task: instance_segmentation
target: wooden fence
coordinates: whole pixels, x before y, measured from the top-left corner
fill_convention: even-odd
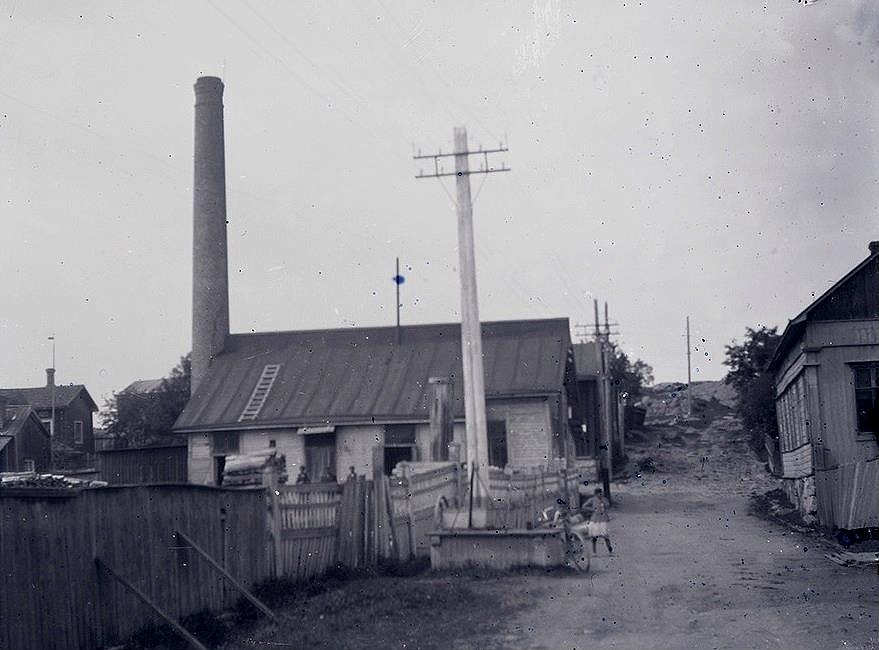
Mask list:
[[[96,466],[100,479],[114,485],[119,484],[128,485],[162,483],[186,483],[188,478],[187,461],[187,447],[178,445],[166,445],[162,446],[122,448],[118,449],[104,449],[96,453]]]
[[[158,485],[77,490],[0,489],[0,589],[0,647],[21,650],[89,650],[120,642],[155,618],[140,601],[96,565],[96,557],[154,601],[175,619],[206,609],[219,609],[232,605],[240,596],[203,558],[176,538],[175,531],[180,529],[244,585],[252,585],[267,576],[264,490],[231,490],[189,485]]]
[[[114,486],[82,490],[2,489],[0,495],[0,648],[27,650],[87,650],[120,642],[155,618],[153,614],[109,573],[119,574],[175,619],[203,610],[218,610],[236,603],[240,596],[207,561],[174,533],[180,530],[246,587],[268,578],[308,579],[336,566],[356,568],[373,565],[381,559],[400,560],[429,555],[428,533],[434,530],[437,503],[463,506],[463,468],[455,463],[404,466],[401,476],[355,477],[340,485],[335,483],[248,489],[225,489],[191,485]],[[523,528],[536,521],[541,509],[554,504],[565,492],[564,474],[558,471],[491,471],[489,478],[494,502],[489,521],[496,528]],[[577,473],[568,471],[568,490],[576,494]],[[109,569],[97,568],[97,558]]]
[[[340,525],[339,509],[342,498],[342,487],[336,483],[278,486],[269,492],[270,505],[269,524],[271,532],[271,563],[273,575],[279,578],[305,579],[321,574],[338,562],[337,538]]]
[[[371,565],[381,559],[402,560],[429,555],[429,533],[436,528],[437,504],[442,501],[444,507],[463,506],[463,468],[454,463],[435,463],[425,468],[415,463],[401,466],[401,475],[367,480],[363,477],[351,478],[343,484],[315,484],[278,487],[270,492],[270,526],[269,555],[273,576],[293,579],[306,579],[320,574],[334,566],[359,567]],[[525,528],[536,523],[542,508],[556,505],[566,495],[564,475],[561,471],[537,469],[530,470],[491,470],[490,476],[493,504],[489,514],[489,525],[498,528]],[[572,469],[567,476],[568,492],[575,498],[580,474]]]

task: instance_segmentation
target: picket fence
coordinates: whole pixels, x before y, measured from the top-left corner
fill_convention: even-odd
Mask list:
[[[393,476],[368,480],[364,477],[351,478],[341,485],[329,484],[281,486],[271,491],[269,557],[273,577],[303,580],[318,575],[335,566],[356,568],[373,565],[380,560],[403,561],[430,554],[428,533],[437,528],[439,511],[443,508],[464,507],[464,467],[454,463],[401,463]],[[577,486],[585,477],[594,478],[594,463],[566,470],[539,468],[512,470],[490,469],[489,482],[492,498],[488,522],[491,527],[501,529],[525,528],[536,524],[541,510],[577,498]]]

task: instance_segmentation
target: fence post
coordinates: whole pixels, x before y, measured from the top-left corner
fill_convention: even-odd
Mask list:
[[[269,494],[271,518],[271,528],[273,555],[272,574],[275,579],[281,578],[282,556],[282,549],[280,511],[280,500],[278,490],[273,488],[269,490]]]

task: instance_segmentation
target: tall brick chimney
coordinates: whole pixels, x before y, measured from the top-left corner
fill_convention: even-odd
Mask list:
[[[194,395],[205,375],[212,359],[223,350],[229,331],[229,314],[224,140],[223,108],[222,99],[224,85],[218,77],[200,77],[195,84],[194,184],[193,259],[193,312],[191,390]]]

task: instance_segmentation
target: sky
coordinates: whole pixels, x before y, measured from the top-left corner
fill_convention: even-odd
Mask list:
[[[556,0],[525,2],[266,2],[255,0],[129,3],[1,0],[0,27],[0,387],[42,386],[56,336],[58,383],[84,383],[99,404],[134,380],[165,376],[191,345],[193,82],[203,74],[224,79],[231,318],[232,332],[393,325],[395,257],[402,261],[402,323],[458,321],[460,299],[453,181],[414,179],[420,168],[412,153],[451,152],[453,127],[466,126],[471,146],[509,146],[494,160],[512,171],[472,177],[480,317],[484,320],[568,317],[576,340],[592,320],[592,299],[607,302],[617,341],[628,354],[651,363],[657,382],[686,378],[685,317],[691,318],[694,380],[723,377],[724,346],[758,325],[782,326],[867,255],[867,242],[879,238],[879,139],[875,124],[879,85],[879,5],[865,0],[742,2],[657,1],[588,3]]]

